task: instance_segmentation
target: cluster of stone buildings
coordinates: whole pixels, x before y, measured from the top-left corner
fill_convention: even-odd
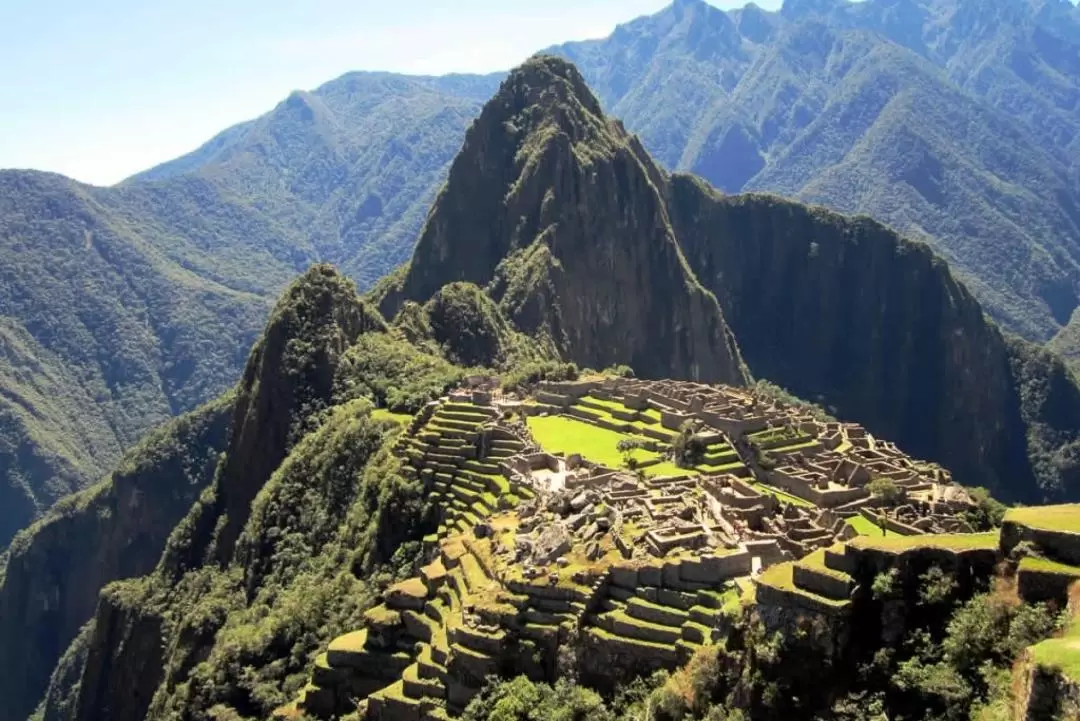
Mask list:
[[[425,540],[432,557],[419,576],[388,590],[383,604],[368,613],[365,628],[336,640],[318,661],[311,682],[294,706],[324,718],[341,712],[362,697],[368,718],[396,721],[441,721],[464,707],[492,672],[551,679],[563,648],[573,647],[583,678],[599,683],[685,662],[700,646],[721,637],[725,614],[737,612],[749,580],[767,570],[775,577],[758,584],[764,596],[832,611],[846,607],[852,579],[827,565],[843,561],[836,545],[869,527],[907,535],[971,530],[957,516],[971,502],[941,468],[914,460],[856,425],[821,419],[808,410],[747,390],[680,382],[615,379],[542,384],[534,399],[507,397],[481,378],[418,414],[396,441],[408,475],[424,481],[442,513],[438,532]],[[676,474],[659,476],[602,466],[578,455],[547,453],[531,436],[522,415],[559,415],[669,445],[675,434],[690,431],[716,458]],[[866,488],[877,478],[887,478],[907,494],[904,502],[886,506]]]

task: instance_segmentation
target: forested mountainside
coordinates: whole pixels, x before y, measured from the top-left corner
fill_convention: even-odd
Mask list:
[[[4,257],[0,287],[0,535],[0,547],[58,499],[102,477],[147,430],[218,395],[232,385],[278,291],[311,263],[327,257],[351,268],[369,283],[404,259],[466,125],[478,108],[484,80],[354,75],[343,78],[312,93],[296,94],[265,117],[226,132],[205,148],[115,188],[94,188],[54,175],[24,171],[0,171],[0,252]]]
[[[313,262],[333,262],[355,277],[364,288],[406,260],[439,185],[444,181],[447,167],[460,146],[463,132],[496,88],[501,76],[414,77],[382,73],[349,73],[310,92],[295,92],[268,114],[224,132],[193,153],[135,176],[123,185],[134,188],[148,181],[169,183],[179,178],[206,178],[244,204],[278,223],[291,239],[294,257],[300,267]]]
[[[565,44],[551,50],[575,62],[608,110],[621,117],[665,168],[694,172],[725,192],[765,190],[847,212],[867,214],[935,247],[999,322],[1033,340],[1046,341],[1069,320],[1080,290],[1080,112],[1080,22],[1069,0],[948,0],[786,1],[781,12],[767,13],[753,5],[727,14],[699,0],[679,0],[661,13],[625,24],[604,40]]]
[[[0,679],[0,696],[6,701],[0,715],[3,719],[25,719],[35,708],[60,657],[94,614],[99,590],[114,580],[143,576],[155,568],[171,529],[181,520],[213,478],[219,455],[225,448],[232,415],[232,394],[167,423],[128,452],[113,473],[95,486],[65,498],[38,521],[18,534],[0,562],[0,664],[6,670]]]
[[[32,172],[0,171],[0,253],[4,257],[0,298],[0,547],[55,501],[107,474],[121,457],[146,431],[222,392],[232,384],[269,305],[268,296],[292,274],[286,264],[272,262],[276,234],[271,221],[222,200],[219,192],[208,184],[184,179],[171,189],[94,189],[58,176]]]

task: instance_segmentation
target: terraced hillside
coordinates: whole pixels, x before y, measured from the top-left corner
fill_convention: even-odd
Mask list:
[[[998,557],[997,533],[976,533],[961,517],[975,505],[942,469],[910,459],[855,425],[811,421],[805,411],[742,390],[683,383],[598,378],[566,383],[544,383],[529,397],[502,393],[493,382],[479,379],[403,421],[393,450],[407,461],[403,474],[422,482],[437,511],[438,530],[423,539],[425,562],[418,575],[387,587],[360,627],[333,640],[316,659],[307,687],[277,715],[334,718],[360,708],[372,719],[447,719],[463,712],[491,676],[554,679],[572,662],[590,685],[609,689],[640,674],[681,667],[704,648],[724,641],[746,608],[753,606],[775,621],[791,613],[818,614],[840,625],[855,617],[867,570],[927,548],[955,554],[971,573],[991,574]],[[890,503],[865,487],[888,473],[907,495],[903,504]],[[830,477],[813,477],[834,458],[839,458]]]

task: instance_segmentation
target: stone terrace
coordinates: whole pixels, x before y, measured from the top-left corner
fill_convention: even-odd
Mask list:
[[[969,502],[941,469],[914,460],[853,424],[822,421],[804,411],[743,390],[678,382],[621,380],[543,383],[533,399],[505,398],[491,388],[464,389],[424,408],[400,433],[395,445],[407,474],[422,481],[440,510],[437,530],[424,539],[429,562],[417,577],[387,589],[380,604],[366,614],[364,627],[335,640],[316,662],[311,681],[292,708],[325,718],[361,707],[368,718],[413,721],[448,718],[461,711],[492,673],[554,679],[560,648],[573,646],[583,678],[598,682],[678,666],[702,645],[722,639],[727,619],[752,599],[834,615],[846,613],[854,582],[848,574],[843,543],[867,528],[896,537],[965,530],[955,516]],[[572,452],[553,453],[537,444],[522,416],[556,416],[644,441],[642,467],[632,472]],[[706,453],[692,469],[679,469],[663,457],[688,421]],[[888,477],[909,493],[905,506],[883,510],[865,487],[877,477]]]

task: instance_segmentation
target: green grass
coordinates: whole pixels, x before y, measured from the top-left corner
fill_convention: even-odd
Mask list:
[[[1073,566],[1055,562],[1047,559],[1030,556],[1023,558],[1019,565],[1019,571],[1031,571],[1064,575],[1073,576],[1080,578],[1080,567]]]
[[[1041,666],[1049,668],[1058,669],[1073,680],[1080,680],[1080,619],[1073,618],[1060,638],[1048,639],[1030,648],[1030,653],[1033,660]]]
[[[855,515],[847,520],[847,524],[855,529],[861,535],[867,536],[884,537],[886,538],[898,535],[894,532],[882,529],[866,518],[861,515]]]
[[[775,588],[807,597],[826,605],[838,607],[843,607],[849,605],[851,601],[842,601],[828,598],[796,587],[793,579],[794,563],[786,562],[773,565],[762,573],[758,579],[759,583]]]
[[[624,464],[623,455],[616,450],[618,442],[631,436],[595,426],[567,416],[529,417],[528,426],[537,442],[548,452],[568,454],[577,453],[589,460],[611,468],[622,468]],[[643,470],[650,477],[685,474],[694,471],[679,468],[672,463],[665,461]],[[652,460],[658,455],[640,449],[633,452],[633,457],[639,461]]]
[[[383,420],[396,422],[402,424],[407,424],[411,421],[413,416],[403,413],[399,413],[393,412],[387,409],[374,409],[371,413],[372,418],[376,420]]]
[[[758,482],[747,482],[754,488],[760,492],[771,495],[780,500],[802,507],[814,507],[814,504],[806,500],[765,484]]]
[[[999,534],[994,532],[971,534],[945,534],[908,536],[894,535],[889,537],[871,536],[861,536],[850,541],[849,545],[858,548],[873,548],[886,551],[901,552],[914,549],[931,548],[959,551],[980,549],[987,550],[997,550],[999,543]]]
[[[1010,509],[1005,516],[1005,521],[1015,523],[1034,529],[1050,531],[1080,533],[1080,504],[1068,504],[1064,505],[1027,507]]]
[[[625,407],[622,403],[605,399],[601,399],[587,394],[583,399],[595,404],[603,406],[607,408],[612,409],[629,412],[633,412],[632,410]]]

